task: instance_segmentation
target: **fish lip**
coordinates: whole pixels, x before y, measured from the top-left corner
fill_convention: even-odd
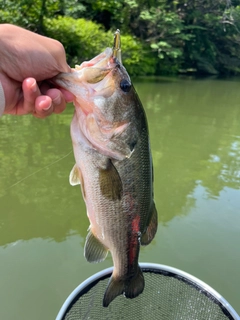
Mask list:
[[[66,73],[61,73],[51,79],[52,83],[67,90],[73,94],[76,98],[76,102],[75,106],[79,105],[80,108],[87,109],[82,107],[84,102],[87,106],[88,105],[87,101],[97,99],[101,97],[105,98],[109,98],[114,92],[116,88],[112,75],[114,71],[120,68],[121,64],[117,58],[113,54],[113,50],[110,48],[106,48],[104,52],[101,53],[96,57],[79,65],[72,69],[72,72]]]
[[[51,82],[60,86],[61,86],[61,82],[64,83],[71,83],[73,77],[75,81],[83,80],[85,83],[84,79],[84,75],[85,77],[88,70],[96,69],[101,70],[104,74],[104,70],[107,73],[111,71],[117,65],[119,65],[119,63],[115,57],[113,55],[113,50],[110,48],[106,48],[105,51],[100,54],[96,57],[88,61],[84,61],[81,65],[76,65],[75,68],[71,68],[71,72],[67,73],[61,72],[63,73],[60,73],[56,76],[49,80]],[[86,82],[91,83],[91,80]]]
[[[75,68],[75,69],[80,70],[82,70],[87,67],[97,67],[102,68],[104,64],[105,61],[107,66],[108,64],[108,63],[113,56],[113,51],[112,49],[108,47],[101,53],[97,56],[92,59],[91,60],[82,62],[80,65],[76,65]]]

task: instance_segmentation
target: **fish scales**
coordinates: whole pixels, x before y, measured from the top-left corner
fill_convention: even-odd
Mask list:
[[[70,173],[70,181],[72,185],[81,184],[82,193],[86,206],[90,225],[84,249],[85,258],[90,262],[100,262],[106,258],[109,250],[112,256],[114,267],[112,276],[109,281],[103,300],[103,306],[107,307],[118,295],[123,294],[128,298],[133,298],[139,295],[144,289],[144,278],[138,263],[140,245],[146,245],[152,241],[157,230],[157,213],[153,198],[153,182],[152,161],[150,148],[147,122],[144,110],[125,68],[113,55],[113,51],[109,48],[95,58],[76,67],[72,73],[58,75],[54,80],[57,84],[73,93],[75,97],[75,113],[71,125],[71,134],[76,164]]]

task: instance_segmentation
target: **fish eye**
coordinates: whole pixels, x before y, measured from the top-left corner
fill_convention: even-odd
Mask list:
[[[124,79],[122,81],[121,79],[120,86],[121,90],[125,92],[129,92],[131,88],[131,84],[128,80]]]

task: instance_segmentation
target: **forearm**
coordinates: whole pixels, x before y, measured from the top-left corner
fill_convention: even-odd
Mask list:
[[[0,24],[0,117],[3,113],[5,108],[5,97],[2,83],[5,71],[4,72],[5,67],[4,67],[6,63],[7,65],[6,59],[6,55],[8,51],[7,49],[8,43],[8,37],[10,33],[11,29],[11,25],[7,24]]]
[[[0,117],[3,113],[5,108],[5,98],[3,88],[1,84],[1,81],[0,83]]]
[[[3,113],[9,100],[9,95],[12,99],[13,96],[11,92],[16,89],[16,80],[9,78],[8,75],[12,73],[12,69],[15,68],[14,73],[20,73],[16,70],[18,66],[14,63],[16,60],[16,54],[14,48],[13,50],[15,44],[13,40],[17,38],[18,30],[22,28],[9,24],[0,24],[0,115]]]

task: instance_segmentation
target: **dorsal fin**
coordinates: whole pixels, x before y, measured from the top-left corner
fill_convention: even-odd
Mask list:
[[[150,217],[146,231],[142,234],[141,241],[141,245],[147,245],[151,242],[155,235],[157,230],[158,224],[158,216],[157,211],[155,205],[155,204],[153,201],[152,210],[150,216]]]

